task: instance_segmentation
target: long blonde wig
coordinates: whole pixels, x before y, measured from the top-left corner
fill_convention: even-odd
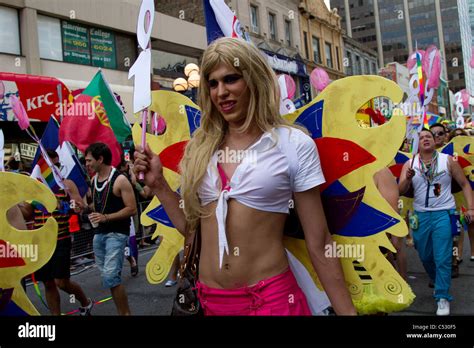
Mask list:
[[[209,75],[221,63],[233,68],[243,75],[250,92],[250,101],[248,107],[246,120],[239,131],[244,132],[254,123],[261,131],[266,132],[277,126],[291,126],[288,122],[280,116],[279,111],[280,94],[276,75],[259,49],[243,40],[234,38],[222,38],[213,42],[204,52],[201,65],[201,75],[198,100],[201,111],[201,121],[200,126],[195,132],[186,147],[183,159],[180,164],[181,174],[181,193],[184,203],[184,213],[191,228],[196,228],[199,219],[206,214],[201,207],[198,195],[198,191],[210,160],[212,156],[222,142],[227,130],[227,123],[211,101],[208,83]]]

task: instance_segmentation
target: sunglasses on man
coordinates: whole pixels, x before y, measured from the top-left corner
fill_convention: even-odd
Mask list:
[[[446,133],[444,131],[441,131],[434,133],[434,136],[444,136]]]

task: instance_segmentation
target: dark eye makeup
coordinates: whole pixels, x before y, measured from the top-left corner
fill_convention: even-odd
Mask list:
[[[223,81],[223,82],[227,84],[231,84],[236,82],[242,78],[242,75],[238,74],[232,74],[224,76]],[[218,81],[214,79],[208,81],[208,84],[210,88],[216,88],[218,85]]]

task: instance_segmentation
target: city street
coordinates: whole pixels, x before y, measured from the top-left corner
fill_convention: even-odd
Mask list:
[[[139,261],[140,272],[136,278],[131,277],[129,263],[125,261],[123,272],[123,278],[129,298],[130,307],[133,315],[169,315],[176,287],[165,287],[164,283],[157,285],[148,284],[145,273],[146,264],[155,251],[156,247],[140,250]],[[407,248],[409,283],[417,297],[411,307],[404,311],[393,315],[407,315],[422,316],[435,314],[436,306],[432,296],[433,289],[428,287],[428,278],[414,248]],[[474,278],[474,262],[469,261],[468,245],[467,240],[464,244],[464,261],[460,266],[460,277],[452,280],[452,293],[454,300],[451,305],[451,315],[474,315],[474,293],[472,289]],[[110,291],[102,289],[98,268],[94,264],[84,267],[78,267],[71,278],[82,286],[87,296],[91,297],[98,301],[110,297]],[[93,315],[116,315],[116,310],[112,300],[96,305],[93,311]],[[33,285],[27,287],[28,296],[42,315],[49,315],[49,312],[35,293]],[[70,303],[67,295],[61,291],[62,309],[64,313],[75,310],[77,306]],[[43,297],[44,299],[44,288],[40,285]]]

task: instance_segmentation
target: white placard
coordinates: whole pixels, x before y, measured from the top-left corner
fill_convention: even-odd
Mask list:
[[[29,159],[34,159],[37,149],[38,146],[36,145],[29,144],[25,143],[21,143],[20,146],[20,152],[22,157]]]
[[[151,103],[151,76],[151,48],[150,41],[153,25],[155,12],[154,1],[152,0],[143,0],[140,9],[137,26],[137,39],[142,51],[134,64],[129,71],[129,79],[135,76],[134,85],[134,103],[133,108],[135,114],[148,107]]]
[[[464,117],[462,116],[458,116],[456,120],[456,127],[459,128],[463,129],[465,128],[465,124]]]
[[[150,77],[151,69],[151,49],[148,49],[141,52],[136,62],[131,68],[129,72],[129,79],[133,76],[135,76],[134,87],[133,103],[133,107],[134,113],[137,113],[151,105],[151,75]]]

